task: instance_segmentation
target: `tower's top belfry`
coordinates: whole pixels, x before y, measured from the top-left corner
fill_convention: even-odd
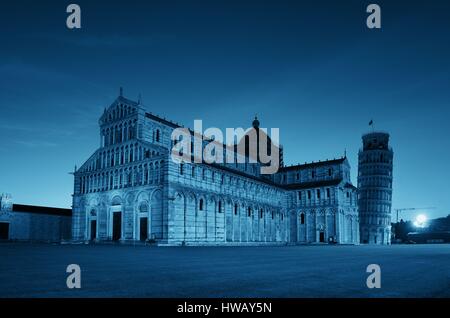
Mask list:
[[[389,150],[389,139],[390,135],[388,133],[384,132],[369,132],[371,133],[367,133],[362,136],[363,146],[363,151],[372,150]]]

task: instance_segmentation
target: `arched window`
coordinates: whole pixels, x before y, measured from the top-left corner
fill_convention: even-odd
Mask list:
[[[305,224],[305,215],[306,214],[302,213],[300,215],[300,224]]]
[[[133,138],[133,126],[131,126],[131,122],[129,123],[128,132],[128,138],[129,140]]]
[[[252,211],[250,206],[248,209],[248,217],[251,217],[252,215]]]
[[[160,142],[160,131],[158,128],[156,131],[156,138],[155,136],[156,142]]]
[[[139,207],[139,212],[142,213],[147,213],[148,211],[148,205],[144,202],[142,202]]]
[[[221,213],[222,211],[222,205],[220,200],[218,203],[218,212]]]
[[[131,186],[132,180],[132,174],[133,173],[129,172],[127,174],[127,185],[130,186]]]
[[[234,214],[237,215],[238,210],[238,206],[237,202],[234,206]]]
[[[261,208],[260,213],[260,217],[262,220],[263,216],[263,211]]]
[[[203,199],[200,199],[199,204],[199,210],[202,211],[203,211],[204,202]]]

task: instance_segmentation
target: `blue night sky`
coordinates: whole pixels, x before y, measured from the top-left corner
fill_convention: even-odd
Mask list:
[[[357,157],[363,133],[369,131],[368,121],[373,118],[377,130],[389,131],[395,154],[393,208],[437,206],[437,210],[429,211],[430,218],[450,214],[449,176],[450,148],[449,136],[450,92],[450,5],[444,1],[423,1],[419,4],[409,1],[196,1],[40,1],[3,2],[0,14],[1,37],[0,56],[0,192],[12,193],[15,203],[70,207],[74,180],[69,173],[76,165],[80,166],[99,146],[98,120],[104,108],[114,101],[122,85],[126,97],[136,99],[140,93],[147,110],[191,127],[195,119],[202,119],[205,127],[249,127],[255,113],[259,116],[262,127],[279,127],[287,165],[343,156],[345,148],[352,168],[352,179],[356,185]],[[376,2],[382,7],[382,30],[370,30],[365,26],[367,4]],[[82,11],[82,30],[66,29],[66,5],[78,2]]]

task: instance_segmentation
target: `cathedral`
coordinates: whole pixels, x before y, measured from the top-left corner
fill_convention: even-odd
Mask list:
[[[134,101],[124,97],[122,92],[104,112],[99,120],[100,146],[79,169],[75,168],[72,220],[72,239],[76,241],[97,241],[144,242],[162,245],[234,245],[297,244],[321,243],[358,244],[360,239],[357,192],[350,180],[350,166],[345,156],[337,159],[287,166],[283,164],[283,146],[279,145],[280,167],[276,173],[264,175],[256,168],[261,163],[198,163],[174,161],[171,156],[173,130],[182,126],[146,111],[140,101]],[[252,125],[259,138],[263,132],[259,127],[259,121],[255,118]]]

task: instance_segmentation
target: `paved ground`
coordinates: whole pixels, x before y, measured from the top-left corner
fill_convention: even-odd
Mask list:
[[[0,297],[450,297],[450,245],[360,246],[302,246],[280,247],[158,247],[98,245],[94,246],[78,245],[41,245],[0,243]],[[66,286],[66,266],[72,263],[80,264],[82,272],[82,289],[69,291]],[[377,290],[366,288],[366,266],[372,263],[380,264],[382,272],[382,288]]]

